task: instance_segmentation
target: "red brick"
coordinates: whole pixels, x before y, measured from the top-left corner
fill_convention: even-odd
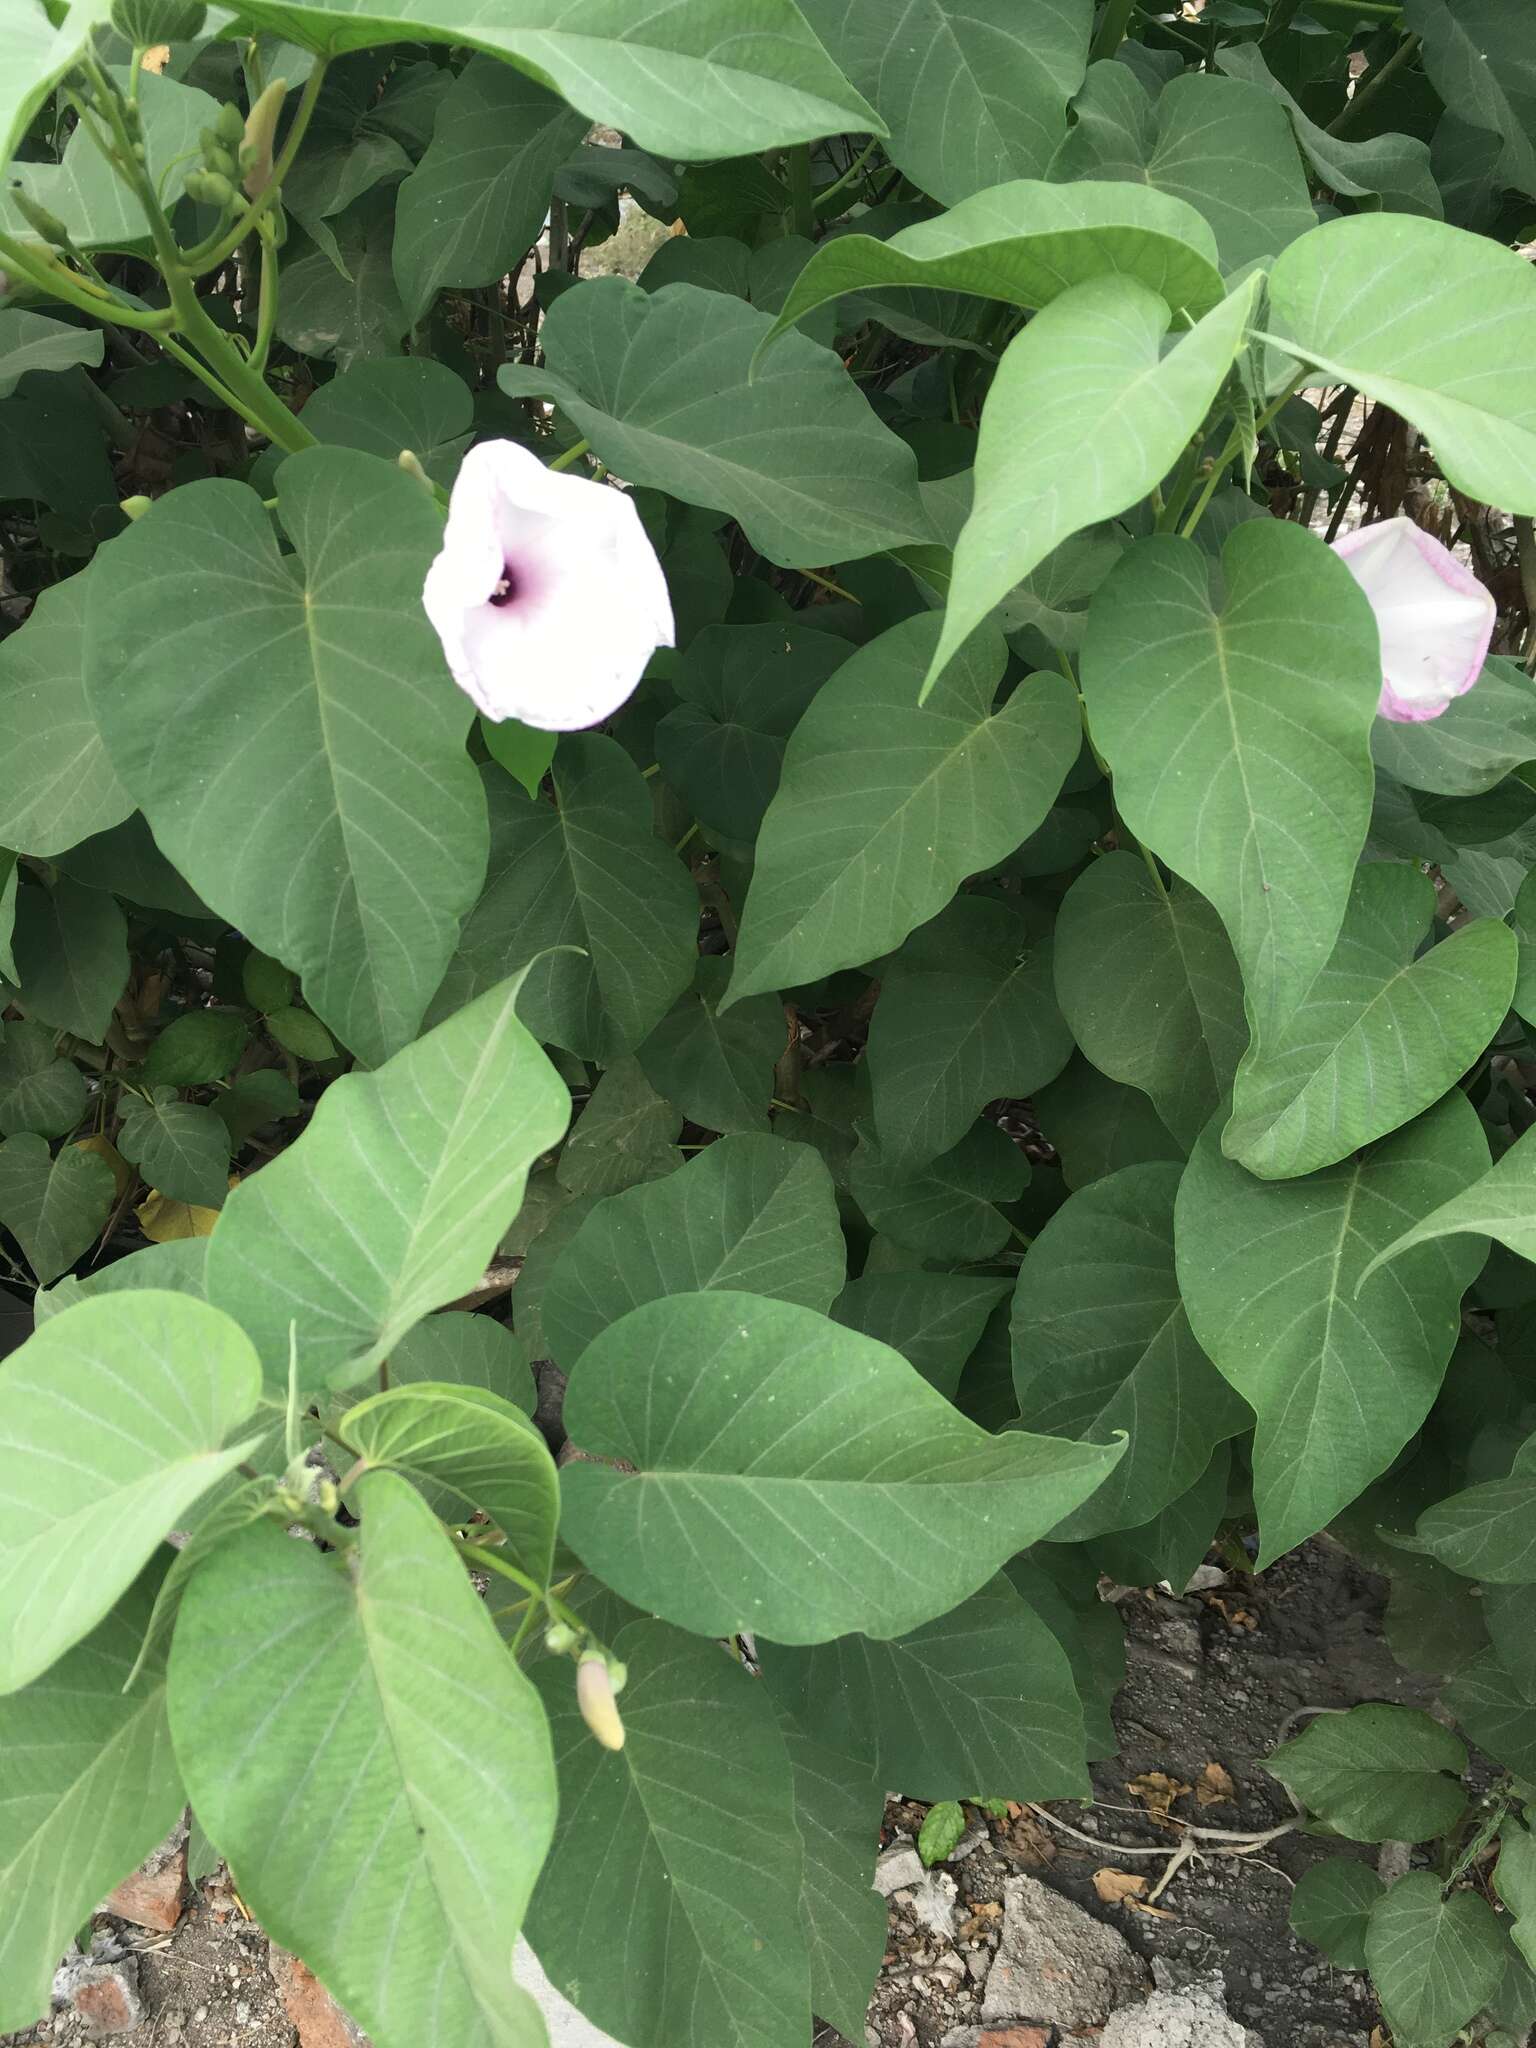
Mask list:
[[[339,2007],[310,1969],[299,1959],[273,1943],[269,1954],[269,1971],[282,1998],[289,2019],[299,2035],[300,2048],[367,2048],[367,2037]]]
[[[173,1851],[160,1851],[114,1889],[102,1904],[107,1912],[147,1928],[162,1931],[174,1930],[181,1916],[187,1876],[187,1850],[184,1838]]]
[[[73,1972],[70,1987],[70,2005],[93,2039],[131,2031],[144,2019],[144,2009],[129,1968],[122,1963],[82,1965]]]
[[[988,2030],[981,2033],[976,2048],[1049,2048],[1050,2028],[1038,2026],[1012,2026],[999,2030]]]

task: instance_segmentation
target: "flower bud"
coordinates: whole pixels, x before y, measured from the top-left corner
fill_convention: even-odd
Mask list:
[[[610,1656],[607,1661],[607,1666],[611,1685],[615,1694],[621,1693],[627,1684],[628,1673],[626,1664],[621,1660]]]
[[[11,198],[17,210],[40,237],[51,246],[60,247],[69,244],[69,232],[57,216],[28,195],[19,185],[12,185]]]
[[[266,87],[252,108],[244,127],[240,163],[245,168],[244,189],[250,198],[258,197],[271,180],[273,165],[273,148],[276,130],[287,91],[286,81],[277,78]]]
[[[590,1731],[603,1747],[616,1752],[624,1747],[625,1733],[615,1702],[613,1686],[605,1653],[596,1651],[584,1654],[579,1661],[577,1672],[577,1699],[582,1716]]]
[[[575,1647],[578,1640],[577,1633],[566,1623],[557,1621],[551,1624],[546,1631],[544,1638],[545,1647],[552,1655],[568,1655]]]
[[[112,0],[110,15],[112,25],[137,49],[196,38],[204,26],[206,9],[201,0]]]
[[[416,454],[411,449],[403,449],[397,457],[397,465],[406,474],[425,488],[429,495],[434,495],[434,487]]]
[[[238,106],[231,101],[220,104],[212,132],[220,145],[231,150],[237,150],[244,138],[245,118]]]
[[[135,521],[143,517],[150,508],[153,501],[146,495],[136,494],[121,501],[120,510],[129,521]]]
[[[235,202],[235,188],[227,177],[216,171],[190,171],[185,178],[184,188],[188,196],[198,203],[228,211]]]

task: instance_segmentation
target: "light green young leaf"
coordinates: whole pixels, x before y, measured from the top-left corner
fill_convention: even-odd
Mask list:
[[[796,1823],[805,1855],[799,1920],[809,1956],[812,2012],[856,2041],[878,1976],[887,1934],[887,1909],[870,1881],[884,1803],[883,1792],[872,1771],[803,1732],[787,1714],[779,1717],[793,1772]]]
[[[1498,138],[1493,181],[1536,198],[1536,66],[1522,17],[1497,0],[1408,0],[1404,0],[1404,27],[1418,34],[1422,42],[1422,61],[1432,83],[1459,122]]]
[[[24,1020],[14,1020],[0,1027],[0,1131],[11,1133],[36,1133],[45,1137],[61,1136],[75,1127],[84,1114],[88,1100],[85,1080],[75,1064],[56,1055],[53,1032],[41,1025]]]
[[[1159,1162],[1127,1168],[1074,1193],[1041,1229],[1020,1267],[1011,1317],[1014,1381],[1023,1425],[1044,1434],[1113,1443],[1117,1431],[1129,1436],[1125,1456],[1090,1501],[1062,1523],[1057,1540],[1072,1541],[1145,1524],[1200,1479],[1218,1443],[1246,1428],[1251,1416],[1197,1344],[1180,1298],[1174,1263],[1174,1206],[1182,1169]]]
[[[77,248],[146,248],[151,234],[137,199],[82,123],[71,132],[59,162],[17,160],[0,186],[0,229],[37,248],[40,237],[16,207],[7,188],[13,178],[31,198],[52,212],[67,227]],[[181,198],[186,174],[197,163],[199,130],[215,121],[219,104],[205,92],[146,69],[138,79],[138,103],[147,170],[169,206]],[[103,19],[107,9],[77,0],[69,18],[77,22]],[[6,26],[8,57],[12,13],[33,12],[24,0],[8,0]],[[118,86],[127,84],[128,71],[115,69]],[[4,125],[5,97],[0,95],[0,126]],[[0,169],[10,163],[9,155],[0,158]]]
[[[629,1601],[702,1635],[723,1635],[744,1627],[785,1643],[824,1642],[854,1629],[884,1639],[909,1631],[961,1602],[1017,1551],[1042,1538],[1095,1489],[1118,1461],[1124,1446],[1095,1447],[1014,1431],[994,1438],[962,1416],[894,1351],[795,1304],[729,1291],[654,1301],[621,1318],[588,1347],[571,1379],[564,1415],[573,1440],[593,1457],[621,1459],[628,1469],[578,1459],[561,1471],[562,1533],[588,1566]]]
[[[839,235],[820,244],[799,274],[759,352],[813,309],[848,292],[896,287],[954,291],[1036,310],[1075,284],[1100,275],[1130,276],[1193,318],[1210,311],[1224,297],[1214,239],[1205,221],[1191,206],[1140,184],[1082,183],[1069,186],[1022,179],[976,193],[932,220],[920,221],[883,241],[862,233]]]
[[[784,1054],[789,1035],[783,1005],[770,994],[751,998],[722,1018],[717,1010],[731,971],[725,960],[705,955],[698,960],[694,986],[639,1047],[637,1060],[654,1087],[682,1110],[685,1117],[702,1128],[724,1133],[768,1133],[776,1061]]]
[[[396,1343],[389,1357],[389,1375],[392,1386],[431,1381],[496,1393],[526,1414],[533,1412],[535,1390],[527,1353],[511,1329],[488,1314],[446,1310],[424,1318]]]
[[[1369,822],[1373,784],[1369,737],[1381,688],[1375,617],[1350,573],[1316,536],[1292,524],[1262,519],[1238,527],[1227,540],[1220,563],[1223,599],[1212,596],[1213,563],[1194,542],[1167,536],[1142,540],[1124,556],[1094,598],[1082,658],[1082,682],[1095,742],[1114,770],[1116,801],[1131,830],[1211,901],[1225,925],[1243,974],[1247,1009],[1255,1040],[1262,1046],[1298,1004],[1334,947]]]
[[[902,1355],[931,1385],[953,1400],[964,1365],[979,1341],[992,1311],[1008,1291],[1007,1279],[914,1270],[868,1273],[847,1285],[830,1308],[833,1321],[876,1340]]]
[[[1337,1968],[1359,1971],[1366,1967],[1365,1940],[1370,1913],[1385,1891],[1384,1883],[1369,1864],[1343,1857],[1334,1857],[1307,1867],[1292,1893],[1289,1918],[1296,1935],[1321,1950]]]
[[[722,1649],[652,1620],[636,1620],[619,1630],[611,1646],[630,1674],[619,1703],[627,1739],[618,1753],[599,1747],[579,1716],[570,1660],[543,1657],[532,1674],[554,1732],[564,1823],[529,1908],[527,1934],[551,1979],[595,2024],[635,2048],[802,2048],[810,2026],[808,1963],[800,1916],[802,1857],[790,1760],[765,1689]],[[579,1824],[588,1812],[605,1816],[599,1828]]]
[[[1029,1162],[1021,1149],[993,1124],[978,1121],[951,1151],[916,1171],[902,1171],[890,1165],[868,1125],[858,1124],[859,1143],[849,1163],[849,1189],[873,1228],[920,1255],[937,1260],[972,1260],[993,1257],[1009,1239],[1010,1225],[996,1205],[1016,1201],[1030,1178]]]
[[[836,67],[791,0],[753,0],[747,14],[737,0],[708,0],[640,15],[623,0],[583,0],[554,6],[550,0],[513,0],[489,16],[468,0],[321,0],[251,0],[246,18],[273,28],[302,47],[329,54],[396,41],[468,45],[500,56],[554,90],[592,121],[615,127],[660,156],[699,160],[753,153],[850,129],[866,135],[884,133],[884,125]]]
[[[398,193],[393,258],[396,283],[409,318],[418,320],[444,286],[477,287],[507,274],[539,236],[555,173],[588,132],[589,120],[530,76],[490,57],[476,56],[452,82],[438,109],[431,144]]]
[[[1009,0],[866,0],[805,0],[804,12],[848,77],[874,103],[890,129],[889,155],[916,185],[947,206],[1009,178],[1041,178],[1066,129],[1066,107],[1084,77],[1093,17],[1090,0],[1035,0],[1027,17]]]
[[[115,1188],[111,1170],[104,1160],[74,1144],[66,1145],[52,1158],[45,1138],[25,1131],[0,1143],[0,1220],[17,1240],[39,1284],[44,1285],[57,1278],[94,1242],[110,1214]]]
[[[563,1149],[556,1171],[560,1186],[575,1196],[607,1197],[673,1170],[684,1158],[675,1145],[682,1121],[682,1111],[655,1091],[638,1061],[631,1057],[619,1060],[605,1070]]]
[[[55,85],[88,46],[95,26],[107,20],[107,0],[72,0],[59,17],[50,14],[40,0],[5,0],[2,21],[8,62],[0,82],[0,171],[6,170],[29,121]]]
[[[988,1102],[1001,1097],[1025,1098],[1056,1077],[1072,1054],[1073,1039],[1056,1003],[1050,943],[1029,945],[1022,922],[1007,955],[959,954],[949,970],[931,971],[923,961],[905,967],[899,951],[886,969],[870,1029],[866,1055],[873,1086],[873,1121],[882,1159],[892,1173],[913,1175],[955,1147]]]
[[[1523,1443],[1507,1476],[1481,1481],[1433,1505],[1420,1517],[1415,1535],[1428,1553],[1455,1572],[1484,1581],[1487,1586],[1536,1584],[1536,1437]]]
[[[534,1689],[506,1650],[442,1528],[405,1480],[379,1471],[360,1483],[363,1512],[354,1574],[266,1521],[232,1536],[195,1574],[184,1596],[170,1655],[170,1713],[177,1754],[197,1816],[240,1874],[241,1891],[275,1939],[304,1957],[380,2048],[415,2048],[439,2035],[467,2048],[543,2048],[545,2029],[531,2000],[511,1979],[514,1938],[554,1825],[556,1789],[549,1733]]]
[[[926,704],[918,705],[918,690],[940,632],[938,620],[924,616],[899,623],[857,652],[822,688],[790,738],[781,783],[764,819],[734,955],[735,967],[727,1001],[806,982],[840,967],[862,964],[893,948],[946,904],[963,878],[1000,861],[1043,820],[1076,756],[1081,737],[1075,700],[1063,677],[1029,676],[995,713],[991,710],[1007,656],[1001,637],[990,628],[976,635],[944,668]]]
[[[1274,255],[1315,225],[1316,220],[1290,124],[1283,110],[1256,85],[1206,72],[1186,72],[1170,81],[1155,100],[1126,64],[1104,60],[1092,66],[1074,108],[1075,124],[1049,169],[1052,178],[1138,181],[1185,201],[1209,221],[1227,274]]]
[[[771,1645],[764,1652],[764,1679],[776,1700],[818,1739],[871,1764],[881,1785],[901,1784],[910,1797],[926,1800],[971,1797],[979,1784],[1007,1788],[1007,1795],[1025,1800],[1088,1797],[1082,1712],[1069,1661],[1049,1626],[1005,1576],[1000,1573],[950,1613],[893,1642],[854,1635],[804,1650]]]
[[[1512,513],[1536,515],[1536,388],[1527,371],[1527,337],[1536,318],[1536,270],[1512,250],[1443,223],[1406,217],[1366,215],[1334,220],[1308,232],[1280,258],[1269,281],[1270,320],[1280,345],[1299,358],[1395,409],[1425,435],[1445,476],[1467,495]],[[1475,323],[1464,317],[1469,306],[1478,309]]]
[[[585,732],[561,737],[554,774],[558,803],[531,797],[494,763],[481,771],[491,824],[490,859],[481,896],[465,921],[459,947],[428,1013],[435,1023],[511,971],[528,970],[520,1011],[538,1038],[606,1065],[641,1042],[692,980],[697,960],[698,898],[687,869],[654,833],[650,795],[638,771],[613,738]]]
[[[173,1200],[213,1208],[222,1207],[227,1191],[230,1157],[229,1133],[221,1117],[211,1108],[179,1101],[171,1090],[156,1087],[148,1098],[129,1098],[116,1143],[124,1158],[138,1167],[147,1185]]]
[[[1536,1131],[1528,1131],[1473,1183],[1427,1213],[1421,1211],[1411,1226],[1380,1249],[1362,1276],[1362,1286],[1382,1267],[1416,1245],[1439,1239],[1470,1234],[1479,1239],[1495,1237],[1521,1258],[1536,1259]]]
[[[22,377],[32,370],[63,370],[75,365],[100,366],[105,342],[99,329],[80,327],[21,308],[0,310],[0,398],[10,397]]]
[[[300,973],[311,1005],[361,1059],[374,1065],[412,1040],[485,869],[486,831],[480,784],[463,746],[472,708],[448,678],[439,645],[420,605],[422,576],[441,543],[441,516],[422,489],[390,463],[350,449],[324,448],[288,459],[279,475],[280,512],[298,556],[281,556],[259,496],[245,486],[217,479],[173,491],[97,555],[90,573],[86,660],[91,700],[117,771],[140,798],[160,846],[205,899],[260,947]]]
[[[983,408],[977,451],[974,504],[955,548],[949,599],[926,688],[989,612],[1057,546],[1078,530],[1127,510],[1164,478],[1214,402],[1242,342],[1259,281],[1252,276],[1163,354],[1172,316],[1163,299],[1135,279],[1101,276],[1073,286],[1046,306],[1007,347]]]
[[[8,1477],[0,1513],[0,1692],[12,1692],[32,1681],[100,1622],[184,1512],[248,1452],[246,1442],[222,1449],[228,1436],[253,1413],[260,1390],[259,1364],[249,1340],[228,1317],[185,1296],[147,1291],[82,1303],[52,1318],[0,1368],[0,1451]]]
[[[1497,1918],[1485,1898],[1464,1889],[1445,1894],[1439,1876],[1422,1869],[1399,1878],[1372,1910],[1365,1941],[1366,1962],[1385,2017],[1395,2038],[1410,2048],[1447,2048],[1497,1988],[1505,1966],[1505,1951]]]
[[[190,1238],[149,1244],[124,1258],[99,1267],[83,1278],[67,1275],[52,1286],[39,1291],[33,1300],[36,1326],[75,1303],[107,1294],[148,1289],[180,1293],[203,1299],[203,1277],[207,1244],[206,1238]]]
[[[114,1006],[128,984],[129,968],[126,920],[114,897],[61,876],[51,885],[22,888],[17,894],[13,950],[22,1000],[30,1015],[59,1031],[67,1031],[91,1044],[100,1044],[111,1023]]]
[[[918,1837],[918,1852],[926,1867],[945,1861],[964,1835],[966,1824],[963,1808],[956,1799],[937,1802],[925,1815]]]
[[[1457,1091],[1361,1157],[1294,1181],[1261,1182],[1222,1155],[1215,1121],[1195,1149],[1180,1188],[1175,1217],[1179,1285],[1196,1337],[1217,1367],[1258,1413],[1253,1475],[1265,1564],[1322,1528],[1388,1466],[1430,1409],[1460,1327],[1459,1303],[1486,1256],[1479,1239],[1428,1247],[1366,1279],[1374,1254],[1410,1219],[1470,1185],[1482,1168],[1487,1141],[1466,1097]]]
[[[1536,1969],[1536,1839],[1526,1827],[1509,1820],[1502,1830],[1494,1879],[1500,1900],[1515,1918],[1510,1936],[1527,1963]]]
[[[1455,699],[1436,720],[1412,723],[1378,719],[1372,733],[1372,752],[1380,768],[1410,789],[1463,797],[1488,792],[1519,768],[1536,759],[1536,679],[1517,661],[1496,655],[1488,660],[1474,688]]]
[[[1215,53],[1215,62],[1231,77],[1249,81],[1275,98],[1288,114],[1298,144],[1320,181],[1335,193],[1352,198],[1376,198],[1384,209],[1441,219],[1445,208],[1432,172],[1429,145],[1419,137],[1393,132],[1357,139],[1332,135],[1314,122],[1266,64],[1259,42],[1223,44]]]
[[[770,1137],[729,1136],[708,1147],[681,1170],[603,1201],[583,1220],[556,1263],[541,1313],[550,1354],[568,1373],[598,1333],[639,1305],[667,1296],[723,1288],[789,1301],[820,1311],[828,1311],[845,1282],[845,1254],[831,1178],[821,1159],[810,1148]]]
[[[1509,927],[1494,919],[1476,920],[1415,958],[1435,915],[1434,885],[1415,868],[1378,862],[1359,869],[1336,946],[1301,1003],[1274,1037],[1244,1062],[1238,1073],[1222,1149],[1264,1179],[1286,1178],[1328,1166],[1406,1123],[1437,1100],[1479,1057],[1507,1015],[1515,976],[1516,944]]]
[[[1359,1841],[1425,1840],[1448,1831],[1467,1808],[1467,1792],[1461,1780],[1469,1759],[1462,1740],[1424,1711],[1394,1705],[1370,1703],[1354,1707],[1342,1715],[1319,1715],[1265,1760],[1265,1766],[1306,1808],[1347,1838]]]
[[[171,1749],[166,1713],[164,1660],[153,1658],[127,1686],[151,1613],[161,1569],[152,1564],[91,1633],[46,1673],[0,1702],[0,1742],[6,1758],[6,1792],[0,1803],[0,1890],[7,1907],[0,1929],[0,2028],[24,2030],[47,2008],[55,1963],[106,1892],[155,1848],[179,1816],[185,1797]]]
[[[1134,854],[1115,852],[1094,861],[1075,881],[1062,903],[1053,935],[1056,996],[1076,1043],[1105,1075],[1146,1092],[1166,1127],[1191,1144],[1226,1093],[1247,1040],[1240,978],[1231,946],[1214,909],[1198,891],[1177,880],[1164,889]]]
[[[567,1089],[515,1013],[520,985],[515,977],[482,996],[371,1074],[353,1071],[329,1085],[302,1137],[232,1194],[209,1241],[206,1281],[209,1300],[229,1310],[253,1336],[270,1379],[287,1384],[290,1326],[295,1324],[306,1383],[349,1386],[375,1367],[417,1320],[473,1288],[521,1202],[529,1167],[562,1135],[570,1112]]]
[[[369,1467],[395,1469],[417,1483],[440,1519],[464,1523],[480,1508],[505,1535],[510,1556],[541,1583],[548,1583],[559,1516],[559,1481],[543,1437],[523,1413],[494,1393],[475,1386],[422,1382],[381,1391],[348,1410],[336,1431]]]
[[[505,365],[497,380],[508,396],[551,398],[609,467],[627,480],[737,518],[754,546],[779,566],[800,567],[860,558],[900,543],[932,539],[912,451],[881,422],[832,352],[799,335],[784,339],[754,379],[749,372],[755,351],[773,327],[773,317],[725,294],[681,283],[650,294],[624,278],[590,279],[559,297],[540,330],[548,368]]]

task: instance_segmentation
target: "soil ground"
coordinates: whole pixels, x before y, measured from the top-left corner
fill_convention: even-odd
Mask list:
[[[1115,1710],[1121,1753],[1094,1769],[1095,1808],[1058,1804],[1050,1812],[1100,1846],[1092,1846],[1022,1810],[1009,1820],[974,1821],[969,1847],[942,1869],[956,1888],[951,1930],[940,1936],[919,1925],[909,1891],[893,1900],[887,1954],[860,2048],[937,2048],[948,2030],[980,2019],[980,1988],[995,1945],[1005,1878],[1027,1871],[1118,1926],[1141,1955],[1185,1974],[1222,1973],[1232,2014],[1265,2036],[1266,2048],[1364,2048],[1377,2015],[1364,1978],[1335,1970],[1288,1932],[1291,1885],[1310,1861],[1348,1847],[1287,1834],[1261,1856],[1184,1866],[1157,1902],[1165,1917],[1100,1902],[1092,1879],[1105,1866],[1158,1877],[1159,1860],[1117,1856],[1116,1844],[1152,1848],[1166,1841],[1130,1785],[1156,1774],[1193,1789],[1213,1764],[1231,1779],[1231,1801],[1196,1808],[1194,1791],[1181,1792],[1172,1810],[1215,1826],[1260,1830],[1289,1818],[1291,1803],[1261,1763],[1302,1709],[1380,1700],[1427,1706],[1435,1685],[1396,1666],[1381,1633],[1385,1587],[1336,1545],[1318,1539],[1256,1579],[1229,1573],[1225,1584],[1185,1598],[1128,1591],[1117,1602],[1127,1630],[1128,1676]],[[153,1935],[98,1914],[96,1935],[133,1951],[146,2018],[126,2039],[136,2048],[292,2048],[296,2038],[268,1972],[266,1940],[219,1872],[195,1892],[174,1935]],[[0,2047],[76,2048],[88,2036],[67,2011]],[[887,1811],[886,1841],[915,1838],[925,1809],[895,1800]],[[816,2048],[837,2048],[842,2037],[823,2027]]]

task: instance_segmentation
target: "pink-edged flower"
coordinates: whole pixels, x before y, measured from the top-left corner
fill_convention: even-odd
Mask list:
[[[620,490],[582,477],[551,471],[531,450],[502,439],[479,444],[465,457],[451,494],[443,546],[426,576],[422,600],[456,681],[489,719],[515,718],[541,730],[572,731],[600,724],[632,695],[655,648],[674,645],[674,625],[664,574],[630,497]]]
[[[1421,722],[1439,717],[1453,700],[1470,689],[1481,674],[1497,619],[1493,595],[1439,541],[1404,516],[1357,529],[1333,545],[1367,596],[1378,624],[1383,673],[1378,715],[1395,722]]]

